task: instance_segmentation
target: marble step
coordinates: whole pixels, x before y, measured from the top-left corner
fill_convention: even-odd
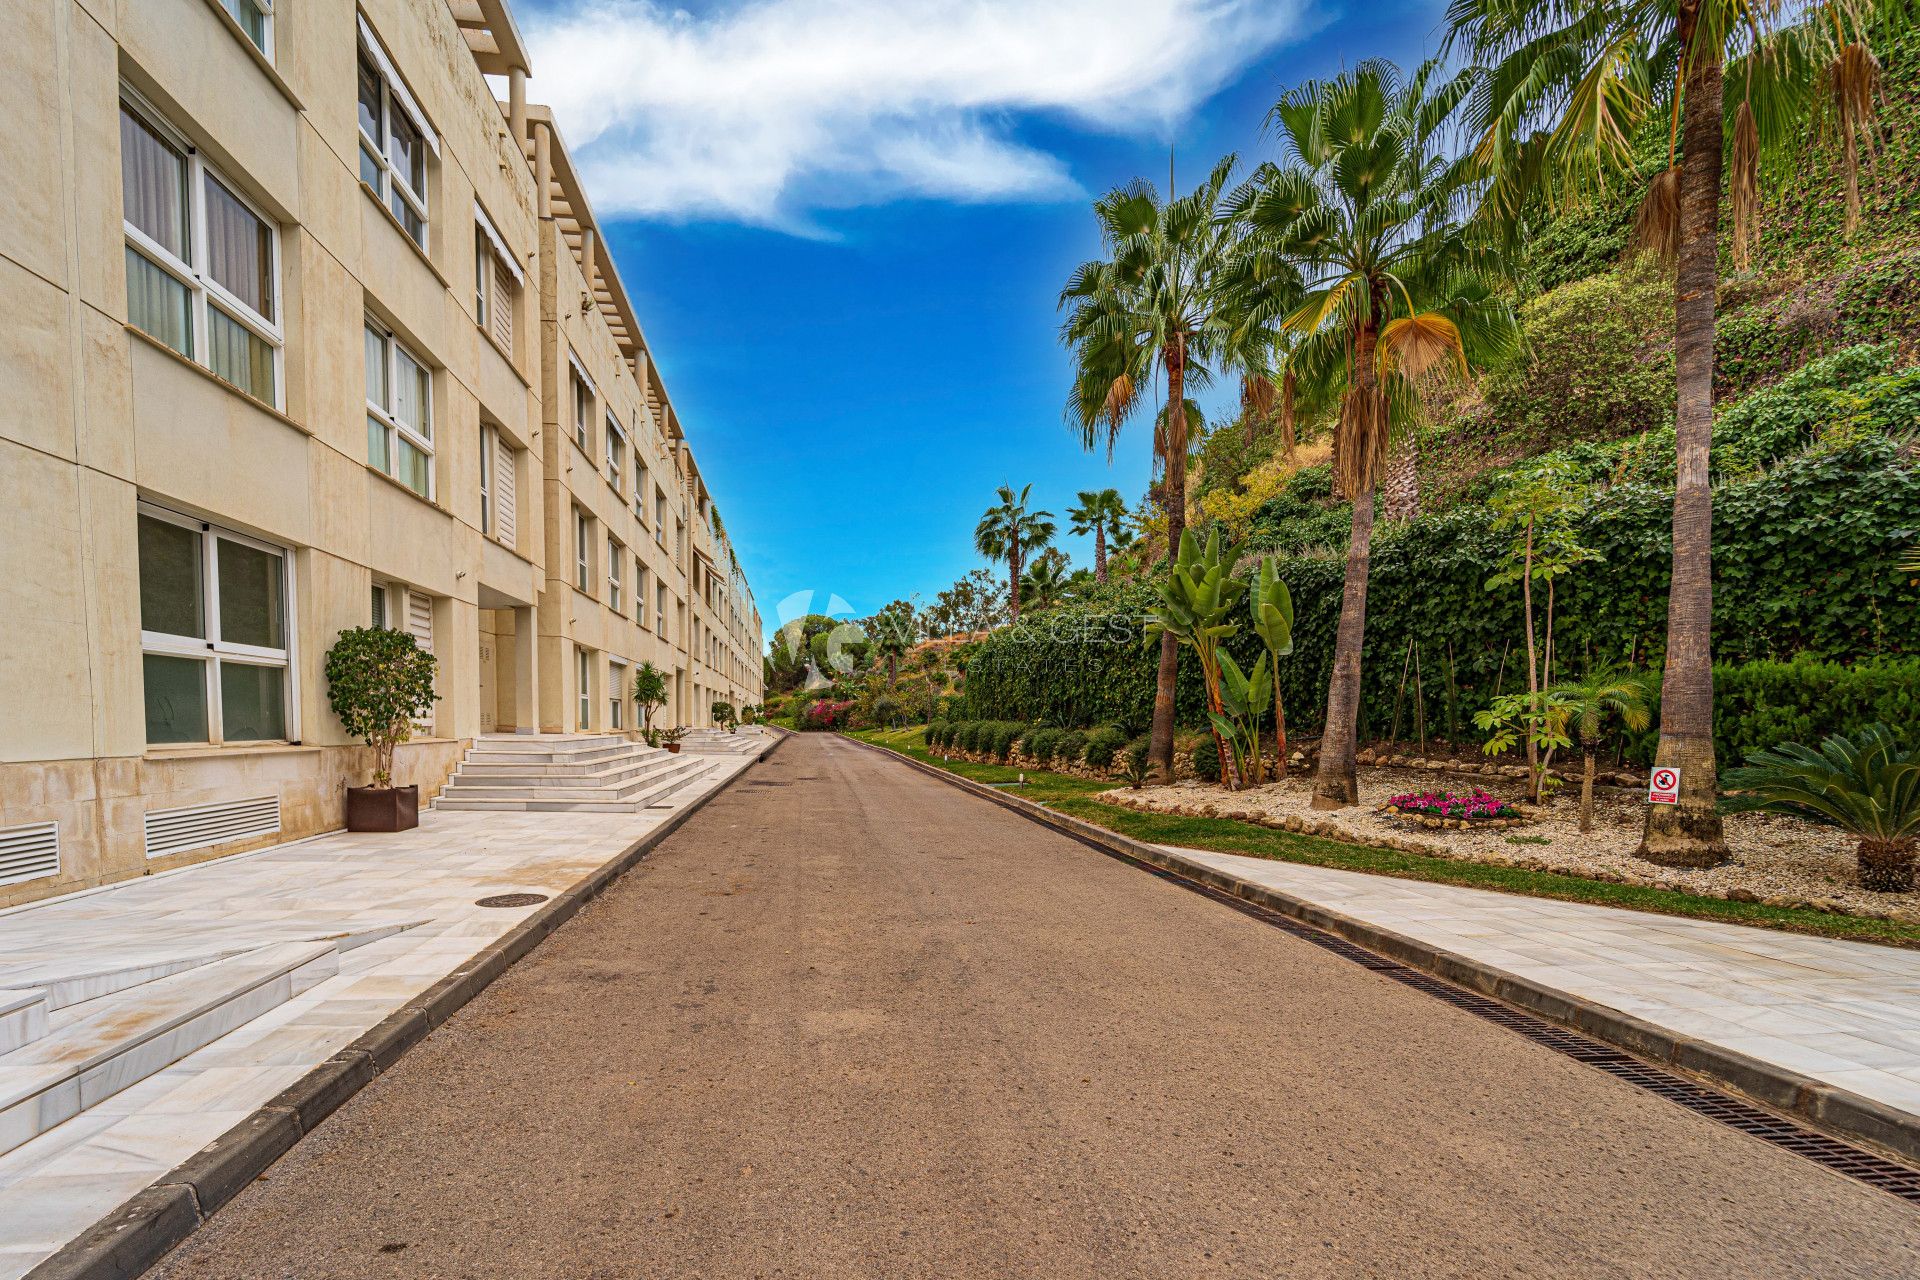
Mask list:
[[[444,789],[435,802],[435,808],[453,811],[596,812],[637,812],[683,789],[707,772],[702,761],[689,761],[679,769],[649,779],[644,787],[626,792],[547,788],[469,787]]]
[[[651,756],[620,762],[604,769],[567,771],[549,771],[531,766],[513,766],[479,767],[464,764],[449,782],[449,787],[464,789],[474,786],[498,787],[503,786],[562,788],[596,788],[621,786],[675,768],[679,762],[678,757],[662,752]]]
[[[47,1034],[49,1009],[46,991],[34,988],[25,990],[0,990],[0,1058]]]
[[[330,940],[273,944],[147,982],[109,998],[92,1000],[84,1014],[0,1058],[0,1154],[9,1151],[220,1038],[338,972],[338,944]]]

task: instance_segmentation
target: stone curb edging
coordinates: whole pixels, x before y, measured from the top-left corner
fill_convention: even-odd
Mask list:
[[[707,803],[747,771],[743,769],[670,815],[665,821],[416,996],[211,1143],[117,1207],[27,1273],[26,1280],[134,1280],[156,1264],[312,1130],[546,938],[641,861]],[[781,733],[750,758],[752,764],[766,760],[787,738]]]
[[[1612,1044],[1658,1064],[1701,1077],[1819,1129],[1883,1149],[1912,1164],[1920,1164],[1920,1117],[1761,1059],[1678,1033],[1646,1020],[1410,938],[1300,898],[1241,879],[1202,864],[926,764],[882,746],[847,737],[848,742],[885,755],[1097,849],[1135,859],[1281,913],[1407,965]]]

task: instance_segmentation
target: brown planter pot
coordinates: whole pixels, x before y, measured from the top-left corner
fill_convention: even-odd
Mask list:
[[[665,749],[670,753],[678,754],[681,749],[681,744],[677,742],[670,742],[665,744]]]
[[[419,794],[417,785],[394,788],[347,787],[346,829],[355,832],[395,832],[418,827]]]

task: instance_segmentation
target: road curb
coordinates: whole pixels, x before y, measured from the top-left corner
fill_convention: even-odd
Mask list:
[[[558,928],[640,862],[693,815],[747,772],[743,770],[698,796],[573,887],[557,895],[509,931],[387,1017],[204,1148],[143,1189],[29,1271],[24,1280],[133,1280],[151,1268],[303,1138]],[[752,764],[766,760],[787,738],[781,733],[752,757]]]
[[[1821,1130],[1878,1147],[1911,1164],[1920,1164],[1920,1117],[1783,1067],[1675,1032],[1648,1021],[1352,917],[1298,897],[1260,885],[927,764],[877,744],[846,737],[847,742],[880,753],[1102,851],[1137,860],[1277,912],[1347,940],[1404,966],[1424,970],[1453,984],[1499,1000],[1614,1045],[1647,1060],[1703,1078]]]

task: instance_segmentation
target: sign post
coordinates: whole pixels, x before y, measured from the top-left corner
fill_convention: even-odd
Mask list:
[[[1656,767],[1650,773],[1648,803],[1672,805],[1677,804],[1680,781],[1680,770],[1675,767]]]

